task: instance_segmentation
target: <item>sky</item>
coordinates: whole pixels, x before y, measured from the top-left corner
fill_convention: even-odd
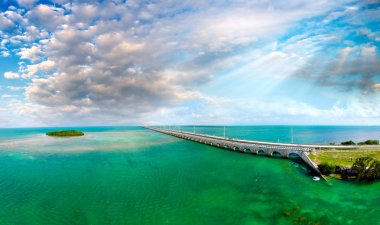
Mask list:
[[[174,1],[102,0],[1,0],[0,5],[0,127],[128,125],[161,125],[166,124],[185,125],[380,125],[380,18],[380,0],[314,0],[289,0],[285,1],[263,0],[244,1],[240,0],[203,1],[189,0]]]

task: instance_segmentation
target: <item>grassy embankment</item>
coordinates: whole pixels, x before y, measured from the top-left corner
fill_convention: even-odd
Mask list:
[[[46,135],[50,136],[59,137],[66,137],[83,136],[84,134],[84,133],[80,131],[76,130],[63,130],[59,131],[54,131],[46,133]]]
[[[351,167],[357,158],[366,157],[370,157],[372,158],[380,161],[380,145],[379,148],[372,148],[368,149],[362,148],[358,148],[350,150],[319,150],[315,153],[310,154],[309,156],[312,161],[318,165],[319,165],[323,163],[344,167]]]

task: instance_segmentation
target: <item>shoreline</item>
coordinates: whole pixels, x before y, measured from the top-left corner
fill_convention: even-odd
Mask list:
[[[376,149],[368,149],[340,150],[318,150],[314,152],[309,155],[310,159],[316,164],[326,178],[329,178],[344,181],[359,181],[365,183],[373,183],[379,181],[378,170],[376,166],[380,161],[380,146]]]

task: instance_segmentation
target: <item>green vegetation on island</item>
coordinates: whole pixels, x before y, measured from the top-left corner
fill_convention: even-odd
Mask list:
[[[359,142],[358,145],[379,145],[379,141],[377,140],[370,140],[372,139],[368,140],[364,142]]]
[[[375,159],[371,157],[361,157],[356,159],[350,167],[343,167],[336,165],[328,163],[322,163],[318,165],[320,172],[325,175],[329,175],[334,174],[336,178],[338,176],[343,179],[355,179],[359,181],[364,181],[369,182],[374,181],[380,179],[380,161]]]
[[[335,165],[327,163],[322,163],[318,165],[318,168],[322,174],[327,175],[329,175],[335,173],[336,167]]]
[[[60,137],[66,137],[83,136],[84,134],[84,133],[80,131],[76,130],[59,130],[61,131],[56,131],[48,132],[45,134],[49,136]]]
[[[367,140],[363,142],[356,143],[353,141],[352,140],[341,142],[341,145],[346,145],[344,146],[351,145],[379,145],[379,141],[378,140],[374,140],[370,139],[368,140]],[[330,143],[330,145],[335,145],[335,142],[331,142],[333,143]]]
[[[351,140],[349,141],[341,142],[341,145],[355,145],[356,143]]]
[[[361,181],[372,181],[380,179],[380,161],[374,159],[370,157],[361,157],[363,158],[358,158],[354,163],[351,168],[351,170],[355,172],[356,174],[357,179]]]

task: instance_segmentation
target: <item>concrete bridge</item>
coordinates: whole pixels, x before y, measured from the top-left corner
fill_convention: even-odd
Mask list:
[[[220,148],[229,150],[273,157],[288,158],[301,158],[312,169],[318,174],[321,174],[317,166],[309,159],[308,155],[312,152],[319,148],[332,148],[332,146],[324,145],[303,145],[287,143],[279,143],[271,142],[255,141],[236,139],[227,138],[210,135],[171,130],[146,127],[146,128],[162,133],[184,139],[201,143]]]

